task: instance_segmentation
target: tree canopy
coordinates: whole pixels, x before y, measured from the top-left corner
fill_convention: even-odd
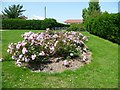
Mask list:
[[[8,18],[17,18],[21,16],[22,16],[23,13],[21,13],[25,11],[26,10],[22,10],[23,6],[24,5],[17,4],[19,5],[12,5],[7,8],[4,9],[4,11],[2,11],[3,15],[7,17]]]
[[[86,18],[91,17],[95,17],[99,14],[101,13],[100,7],[99,4],[99,0],[90,0],[89,5],[89,7],[88,8],[84,8],[82,11],[82,15],[84,22]]]

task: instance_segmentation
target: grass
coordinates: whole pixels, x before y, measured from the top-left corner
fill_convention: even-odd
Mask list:
[[[89,36],[90,36],[89,41],[86,43],[92,53],[92,61],[91,63],[80,68],[74,71],[70,71],[70,70],[62,72],[63,73],[56,73],[52,74],[40,72],[38,73],[32,72],[29,70],[24,68],[20,68],[16,66],[9,56],[6,51],[7,49],[7,45],[12,42],[17,42],[20,40],[22,40],[21,35],[23,33],[27,31],[23,30],[16,30],[18,31],[12,30],[14,31],[3,31],[2,34],[2,55],[5,59],[4,63],[3,61],[2,64],[2,87],[5,88],[48,88],[117,88],[118,86],[118,45],[106,40],[100,38],[96,36],[92,35],[87,32],[82,32],[84,35]],[[33,32],[39,32],[39,30],[35,31]]]

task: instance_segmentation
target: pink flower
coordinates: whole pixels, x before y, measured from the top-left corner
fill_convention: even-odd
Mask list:
[[[28,43],[25,42],[22,42],[21,45],[24,46]]]
[[[36,56],[35,54],[31,56],[31,57],[33,61],[36,57]]]
[[[54,46],[50,45],[49,49],[50,47],[50,53],[54,52],[55,49]]]
[[[22,50],[23,55],[24,54],[28,52],[28,50],[24,47]]]
[[[16,46],[16,49],[20,49],[21,45],[19,42]]]
[[[23,54],[19,55],[20,60],[21,59],[23,55],[21,55]]]
[[[44,51],[40,51],[42,52],[38,54],[41,56],[44,56],[45,55]]]
[[[25,62],[29,62],[31,60],[29,58],[25,58]]]

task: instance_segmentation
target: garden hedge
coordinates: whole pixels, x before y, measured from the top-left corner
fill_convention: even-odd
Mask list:
[[[60,23],[58,23],[55,19],[47,18],[43,20],[29,20],[15,19],[3,19],[2,22],[2,29],[26,29],[39,30],[43,30],[47,28],[59,27],[63,27],[67,25],[65,25]]]
[[[87,25],[87,30],[91,33],[93,34],[109,40],[113,42],[115,42],[119,44],[120,44],[120,37],[119,32],[120,34],[120,28],[119,30],[120,23],[118,17],[120,18],[120,14],[113,14],[103,13],[102,15],[98,16],[95,18],[90,18],[89,21],[88,20],[86,27]]]
[[[83,23],[77,24],[78,23],[75,23],[71,24],[69,28],[66,30],[71,31],[85,31],[85,25]]]

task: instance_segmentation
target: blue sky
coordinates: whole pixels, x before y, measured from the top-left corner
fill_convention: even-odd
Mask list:
[[[23,9],[27,10],[22,14],[28,17],[36,17],[34,16],[44,17],[44,8],[46,5],[47,11],[47,18],[54,18],[58,21],[62,22],[68,19],[82,19],[82,9],[87,8],[88,6],[88,2],[11,2],[5,1],[7,2],[2,2],[2,8],[0,8],[0,11],[3,11],[4,8],[10,6],[8,5],[19,4],[23,5]],[[118,3],[117,1],[115,2],[100,2],[101,11],[108,11],[110,13],[117,13],[118,11]]]

